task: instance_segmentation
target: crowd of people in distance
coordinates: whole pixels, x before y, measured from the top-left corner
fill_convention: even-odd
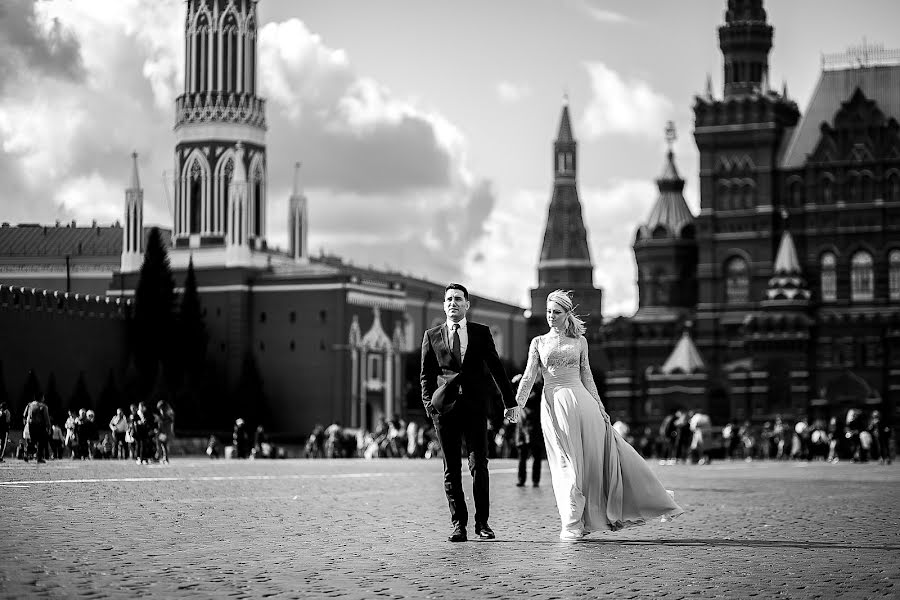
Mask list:
[[[675,410],[665,417],[659,427],[632,428],[622,420],[614,421],[613,426],[644,458],[658,460],[662,466],[683,463],[704,465],[716,460],[807,460],[868,462],[873,461],[890,464],[895,451],[893,430],[876,409],[868,414],[858,409],[849,409],[843,418],[789,421],[779,416],[759,424],[729,422],[720,427],[714,425],[709,415],[699,411]],[[389,420],[381,418],[373,430],[344,427],[337,421],[328,426],[316,425],[305,443],[304,456],[309,458],[436,458],[442,455],[432,422],[406,421],[396,415]],[[540,453],[540,443],[534,444],[529,440],[540,440],[540,426],[525,418],[517,424],[502,420],[496,424],[488,419],[489,458],[520,458],[524,451],[533,456]]]
[[[128,415],[120,407],[104,428],[92,409],[69,410],[64,421],[53,419],[43,397],[38,397],[28,404],[24,412],[22,437],[12,454],[17,458],[26,461],[34,460],[40,464],[50,459],[61,459],[67,456],[74,460],[115,459],[131,459],[140,464],[155,462],[169,463],[169,443],[174,437],[175,412],[167,400],[160,400],[152,410],[145,402],[130,405]],[[0,462],[4,458],[13,418],[4,402],[0,407]]]
[[[431,458],[440,456],[440,448],[432,425],[429,421],[425,426],[414,420],[407,422],[395,415],[391,420],[380,418],[376,426],[371,432],[363,429],[342,427],[339,422],[334,422],[327,427],[316,425],[310,434],[304,448],[304,456],[308,458]]]
[[[224,458],[239,458],[260,459],[283,458],[287,456],[285,449],[274,444],[269,438],[262,425],[257,425],[251,441],[250,428],[247,422],[242,418],[236,418],[233,430],[231,446],[223,446],[215,435],[211,435],[207,443],[206,453],[211,459]]]

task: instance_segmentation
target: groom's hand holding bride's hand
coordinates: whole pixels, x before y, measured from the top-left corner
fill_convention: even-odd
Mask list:
[[[518,411],[519,411],[518,407],[509,408],[505,409],[504,413],[504,417],[512,423],[516,423],[518,420]]]

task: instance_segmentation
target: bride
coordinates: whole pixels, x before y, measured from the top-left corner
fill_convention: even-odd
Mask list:
[[[531,341],[525,373],[520,380],[516,398],[519,407],[523,406],[538,375],[543,374],[544,386],[541,419],[552,483],[562,527],[560,539],[577,540],[594,531],[605,529],[614,530],[645,523],[647,519],[659,517],[665,520],[683,512],[643,459],[614,429],[601,401],[589,367],[584,322],[574,314],[574,305],[568,293],[558,290],[548,295],[546,312],[549,332]]]

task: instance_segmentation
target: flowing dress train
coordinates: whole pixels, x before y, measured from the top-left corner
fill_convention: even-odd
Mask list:
[[[582,335],[578,339],[549,334],[533,338],[530,346],[526,370],[519,384],[517,399],[519,406],[523,405],[538,375],[543,375],[544,384],[541,408],[542,427],[554,493],[561,520],[561,539],[573,539],[598,530],[617,530],[628,526],[644,524],[649,519],[674,517],[684,512],[640,455],[611,425],[600,398],[589,367],[587,341]]]

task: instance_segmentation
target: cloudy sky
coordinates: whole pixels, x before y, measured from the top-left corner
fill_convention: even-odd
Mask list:
[[[635,269],[630,245],[634,231],[656,200],[655,178],[662,167],[664,122],[673,119],[679,132],[676,151],[689,205],[697,212],[697,153],[691,136],[693,96],[703,91],[708,73],[718,96],[721,89],[721,60],[715,29],[724,19],[725,0],[660,1],[596,0],[457,0],[450,2],[411,0],[261,0],[260,83],[268,108],[269,244],[284,247],[292,165],[302,160],[305,191],[310,200],[311,251],[338,254],[358,264],[390,268],[440,281],[458,278],[479,294],[526,305],[529,287],[536,285],[536,265],[552,184],[552,148],[564,93],[569,95],[580,156],[579,185],[598,285],[605,289],[605,315],[629,314],[636,308]],[[147,222],[171,227],[171,205],[165,192],[172,179],[174,99],[182,91],[184,0],[1,0],[0,5],[0,220],[14,223],[67,221],[111,223],[121,218],[132,150],[139,152]],[[865,0],[851,13],[845,0],[771,0],[765,4],[776,33],[770,65],[771,84],[789,91],[803,109],[819,76],[821,52],[838,52],[865,39],[897,48],[900,4],[893,0]]]

